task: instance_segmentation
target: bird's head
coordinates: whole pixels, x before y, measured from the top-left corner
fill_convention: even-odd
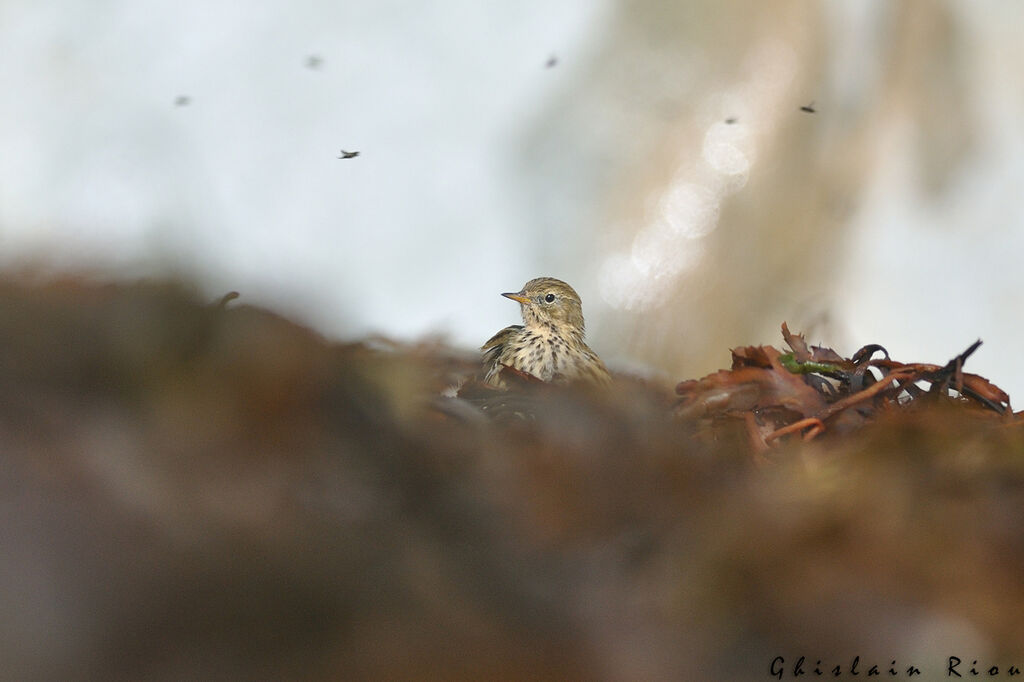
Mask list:
[[[547,277],[542,277],[528,281],[520,292],[512,293],[503,293],[502,295],[520,303],[524,322],[527,326],[549,324],[564,332],[575,332],[582,334],[584,330],[584,321],[580,297],[570,285],[558,279]]]

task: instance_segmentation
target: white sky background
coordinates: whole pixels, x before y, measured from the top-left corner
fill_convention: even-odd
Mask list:
[[[596,272],[536,272],[544,240],[522,179],[521,146],[538,110],[582,68],[610,18],[611,0],[484,2],[448,0],[426,3],[373,0],[235,3],[188,0],[0,0],[0,266],[35,260],[62,267],[99,266],[131,276],[176,269],[198,278],[212,299],[233,288],[249,303],[266,305],[338,337],[353,338],[377,331],[405,339],[437,331],[469,349],[517,318],[515,306],[496,296],[544,273],[593,284]],[[1024,394],[1024,360],[1017,360],[1024,333],[1017,321],[1024,310],[1024,205],[1018,199],[1024,178],[1022,11],[988,1],[963,12],[971,37],[976,110],[983,123],[973,158],[937,206],[919,197],[899,129],[854,222],[850,243],[862,245],[871,257],[839,264],[840,296],[833,312],[851,347],[882,342],[898,360],[943,363],[981,335],[986,343],[967,364],[1016,395]],[[615,309],[594,290],[583,293],[592,328],[614,324]],[[841,63],[854,63],[863,52],[852,29],[836,39]],[[630,359],[595,337],[593,346],[608,357]],[[341,147],[362,152],[357,159],[337,160]],[[310,54],[323,58],[319,70],[305,67]],[[173,106],[179,94],[191,98],[188,106]],[[560,60],[555,68],[544,68],[551,54]],[[818,100],[819,117],[829,104]]]
[[[498,2],[455,1],[422,3],[396,1],[231,3],[200,0],[113,0],[106,2],[7,0],[0,2],[0,88],[6,94],[0,112],[0,255],[5,265],[31,257],[60,265],[119,265],[138,275],[160,265],[179,267],[200,277],[212,296],[236,288],[247,302],[267,304],[335,335],[358,336],[374,330],[406,338],[440,330],[459,343],[476,346],[518,313],[496,293],[519,289],[534,245],[518,209],[511,162],[524,120],[567,75],[605,7],[595,0]],[[340,148],[362,152],[357,159],[337,160]],[[316,71],[305,66],[310,54],[324,59]],[[188,106],[174,107],[178,95],[191,97]],[[557,68],[544,68],[552,53],[560,59]]]
[[[1019,39],[1024,26],[1024,4],[989,1],[967,4],[952,3],[967,33],[969,107],[976,120],[974,150],[941,197],[925,198],[912,166],[908,140],[915,122],[906,119],[883,133],[880,143],[887,151],[853,223],[849,243],[850,260],[845,266],[835,310],[854,349],[866,343],[883,343],[895,359],[943,364],[980,337],[985,343],[968,361],[965,370],[986,376],[1009,393],[1016,411],[1024,407],[1024,359],[1019,350],[1024,344],[1024,175],[1024,43]],[[856,52],[856,26],[846,22],[843,31],[855,37],[847,53]],[[928,113],[941,118],[942,111]]]

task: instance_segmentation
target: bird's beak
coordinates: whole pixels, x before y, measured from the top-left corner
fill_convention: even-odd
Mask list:
[[[519,293],[502,293],[501,295],[505,297],[518,302],[522,304],[528,304],[531,302],[530,299],[524,296]]]

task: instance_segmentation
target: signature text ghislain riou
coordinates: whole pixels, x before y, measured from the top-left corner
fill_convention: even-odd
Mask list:
[[[776,656],[770,663],[769,672],[771,677],[781,680],[785,677],[797,678],[806,675],[835,677],[864,675],[868,677],[881,676],[890,677],[914,677],[923,675],[921,668],[915,665],[899,666],[894,659],[888,667],[880,667],[876,664],[869,667],[862,663],[860,656],[854,657],[849,665],[839,664],[830,666],[819,660],[812,664],[803,656],[788,664],[783,656]],[[1011,677],[1022,675],[1021,667],[1015,665],[1010,665],[1004,668],[997,665],[979,666],[976,659],[968,666],[963,664],[962,659],[956,656],[948,656],[943,672],[944,677],[953,678],[995,677],[1005,675]]]

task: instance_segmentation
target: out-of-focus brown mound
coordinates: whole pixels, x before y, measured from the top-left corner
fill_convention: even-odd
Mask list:
[[[1024,438],[1019,428],[945,401],[908,410],[877,410],[869,424],[841,438],[782,441],[769,467],[753,465],[745,430],[705,431],[706,412],[676,417],[668,390],[620,380],[607,395],[548,386],[525,386],[502,403],[524,418],[492,419],[470,401],[438,396],[453,378],[475,370],[476,359],[437,345],[403,346],[379,340],[339,346],[265,311],[242,305],[205,305],[174,285],[101,286],[70,280],[36,286],[0,282],[0,531],[2,535],[0,653],[9,679],[768,679],[773,658],[783,656],[789,671],[800,655],[829,669],[861,656],[860,669],[917,666],[926,680],[943,676],[948,655],[990,666],[1024,665],[1023,566]]]

